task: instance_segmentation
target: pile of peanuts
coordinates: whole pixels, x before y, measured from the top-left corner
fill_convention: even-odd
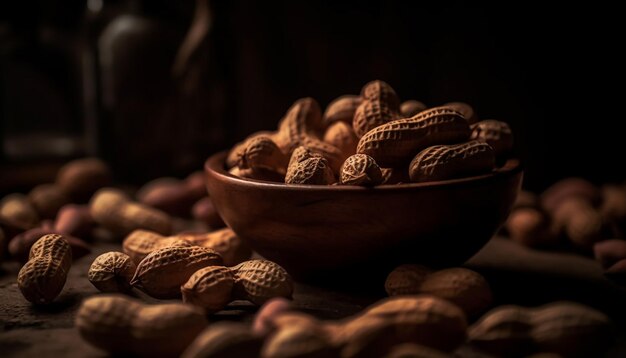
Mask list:
[[[564,179],[552,185],[539,196],[527,191],[520,192],[504,228],[512,240],[529,247],[567,250],[573,250],[586,255],[593,254],[605,270],[606,275],[619,281],[623,281],[626,275],[626,185],[606,185],[599,187],[581,178],[572,177]]]
[[[226,159],[226,165],[232,175],[244,178],[282,182],[289,184],[308,184],[327,185],[334,184],[372,186],[384,184],[437,181],[487,173],[505,162],[512,150],[513,140],[511,129],[506,123],[495,120],[479,121],[471,106],[461,102],[452,102],[439,107],[428,108],[420,101],[410,100],[401,103],[397,94],[389,84],[377,80],[364,85],[360,95],[344,95],[331,102],[323,114],[318,103],[312,98],[298,99],[288,110],[280,122],[276,131],[256,132],[232,148]]]

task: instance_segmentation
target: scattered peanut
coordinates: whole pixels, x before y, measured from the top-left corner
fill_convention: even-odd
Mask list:
[[[340,175],[340,184],[352,185],[373,186],[381,184],[384,179],[380,168],[372,157],[364,154],[355,154],[346,159],[341,168]]]
[[[0,202],[0,218],[12,225],[22,230],[27,230],[36,227],[39,223],[39,217],[35,209],[27,198],[21,194],[12,194],[4,197]]]
[[[438,145],[426,148],[417,154],[411,162],[409,168],[409,174],[412,182],[420,182],[444,180],[473,175],[488,173],[495,167],[495,158],[493,149],[489,144],[477,141],[471,141],[466,143],[455,145]]]
[[[287,312],[264,306],[257,315],[266,317],[267,326],[271,327],[274,332],[266,342],[263,351],[268,357],[296,356],[311,351],[340,352],[341,357],[369,356],[374,357],[382,356],[395,346],[402,343],[415,343],[450,352],[464,341],[467,324],[463,312],[453,304],[445,300],[427,295],[417,296],[404,296],[383,300],[371,306],[360,314],[340,321],[321,322],[310,316],[301,313]],[[297,342],[311,342],[310,346],[306,344],[298,345]],[[265,311],[266,307],[271,308],[275,313]]]
[[[136,266],[129,256],[120,252],[107,252],[97,257],[90,266],[88,273],[88,279],[96,288],[102,292],[128,292],[132,289],[130,283],[136,271]]]
[[[505,224],[507,230],[511,239],[525,246],[534,247],[550,246],[558,243],[558,236],[555,235],[551,227],[550,218],[540,209],[532,207],[522,207],[513,211],[509,216]]]
[[[591,308],[579,304],[568,302],[558,302],[535,308],[527,308],[516,306],[502,306],[494,309],[484,315],[469,331],[469,342],[480,349],[498,356],[522,355],[539,352],[549,352],[559,354],[566,357],[575,357],[600,356],[607,348],[612,336],[610,321],[606,315]]]
[[[29,301],[34,304],[46,304],[50,303],[57,297],[64,287],[66,280],[72,261],[71,248],[62,235],[50,234],[42,237],[31,247],[29,261],[20,269],[17,280],[18,286],[23,296]]]
[[[92,345],[98,348],[113,354],[133,354],[146,357],[164,356],[162,357],[179,356],[185,349],[208,324],[202,310],[190,305],[179,303],[175,303],[152,305],[146,305],[137,300],[118,295],[101,295],[85,299],[77,313],[75,324],[82,338]]]
[[[64,239],[70,246],[73,260],[77,260],[91,252],[90,246],[82,240],[72,236],[63,234],[54,230],[50,230],[42,228],[36,228],[25,231],[15,237],[9,242],[8,250],[11,256],[23,263],[27,262],[29,259],[29,254],[32,247],[38,240],[44,236],[51,234],[62,234]]]
[[[35,187],[28,193],[28,199],[35,209],[41,218],[54,219],[62,206],[69,203],[70,199],[57,185],[51,184],[43,184]]]
[[[149,182],[140,188],[136,195],[138,202],[163,211],[171,215],[183,217],[189,216],[192,205],[197,201],[206,195],[206,189],[204,189],[204,185],[202,173],[193,173],[184,180],[172,178],[160,178]]]
[[[109,188],[105,188],[98,191],[91,200],[90,205],[90,213],[95,221],[108,229],[121,235],[125,235],[136,229],[145,229],[155,231],[161,234],[169,234],[172,228],[171,217],[163,212],[132,201],[119,190]]]
[[[90,235],[95,223],[94,222],[87,206],[83,205],[68,204],[61,208],[58,213],[53,227],[55,231],[77,237],[84,237]]]
[[[573,244],[585,250],[591,250],[594,243],[601,239],[604,224],[601,214],[587,201],[580,197],[572,197],[564,199],[553,213],[553,226],[556,233],[565,233]]]
[[[401,114],[404,118],[411,117],[427,109],[427,106],[423,103],[419,101],[415,100],[408,100],[400,104],[400,110]]]
[[[599,189],[587,180],[573,177],[560,180],[552,185],[541,194],[541,203],[543,207],[548,213],[553,214],[558,208],[564,200],[576,197],[578,197],[588,202],[594,207],[601,199],[601,193]]]
[[[131,285],[140,289],[149,295],[156,298],[176,298],[181,296],[180,286],[186,282],[196,271],[206,266],[219,265],[223,264],[222,258],[216,251],[206,248],[194,246],[189,247],[173,246],[168,246],[154,251],[147,255],[138,265],[134,276],[131,282]]]
[[[74,202],[83,202],[88,200],[95,191],[110,184],[112,176],[108,167],[104,162],[96,158],[85,158],[72,161],[64,165],[57,174],[56,183]]]
[[[250,330],[245,324],[230,322],[219,322],[212,325],[199,334],[187,349],[182,353],[181,358],[216,358],[220,357],[224,358],[231,357],[258,357],[259,355],[262,343],[261,339],[253,335]]]
[[[275,297],[291,297],[293,290],[293,282],[284,269],[271,261],[261,260],[251,260],[230,268],[222,266],[214,266],[206,267],[195,272],[181,288],[183,302],[194,304],[203,308],[210,313],[220,311],[229,303],[234,300],[247,300],[259,305]]]
[[[291,301],[281,297],[277,297],[271,299],[264,304],[261,310],[259,310],[253,321],[252,328],[253,334],[260,337],[266,337],[275,329],[273,321],[275,317],[276,317],[291,310]]]
[[[489,307],[492,302],[492,295],[490,287],[484,277],[476,272],[465,268],[451,268],[433,272],[424,266],[416,265],[402,265],[390,273],[385,283],[385,288],[390,296],[409,294],[427,294],[446,299],[460,307],[469,317],[474,317]]]
[[[331,102],[327,107],[323,117],[324,123],[329,127],[333,125],[337,122],[343,122],[351,126],[355,111],[362,101],[361,96],[349,95],[345,95],[339,97]]]
[[[422,112],[410,118],[396,120],[379,126],[366,133],[359,141],[356,153],[367,154],[373,157],[381,167],[394,167],[403,165],[409,162],[414,155],[424,149],[433,145],[458,143],[468,139],[470,134],[470,129],[468,124],[461,114],[447,107],[436,107]]]
[[[622,260],[626,259],[626,241],[619,239],[614,239],[597,242],[593,247],[594,255],[596,260],[599,261],[603,268],[608,269],[618,262]]]

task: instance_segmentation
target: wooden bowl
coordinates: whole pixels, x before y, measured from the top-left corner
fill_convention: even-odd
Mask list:
[[[226,152],[213,155],[205,162],[207,188],[217,210],[225,221],[247,244],[264,257],[280,264],[297,278],[324,278],[377,273],[384,276],[395,266],[406,263],[419,263],[439,267],[461,264],[483,247],[507,217],[521,185],[523,173],[518,160],[510,160],[501,168],[490,174],[446,181],[379,186],[375,187],[294,185],[238,178],[229,174],[224,165]]]

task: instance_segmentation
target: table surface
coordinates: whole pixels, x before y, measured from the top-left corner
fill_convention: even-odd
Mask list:
[[[605,278],[598,263],[591,259],[577,254],[546,252],[528,249],[502,238],[494,238],[465,265],[482,273],[490,283],[497,304],[518,304],[532,306],[558,300],[572,300],[595,307],[607,313],[619,327],[618,339],[609,353],[610,357],[626,356],[626,311],[622,308],[626,299],[626,288],[618,285]],[[120,250],[120,244],[104,243],[95,243],[91,254],[74,263],[63,292],[51,306],[43,308],[34,307],[21,296],[15,280],[20,267],[17,262],[5,262],[0,267],[0,356],[7,357],[61,356],[66,357],[103,357],[107,354],[86,344],[73,327],[74,316],[83,298],[99,293],[87,280],[87,271],[94,258],[102,252]],[[294,307],[324,319],[342,318],[355,313],[384,296],[382,281],[380,292],[362,293],[340,292],[336,290],[297,283],[294,294]],[[235,301],[211,320],[231,320],[249,322],[258,308],[244,301]],[[141,296],[151,302],[158,301],[145,296]]]

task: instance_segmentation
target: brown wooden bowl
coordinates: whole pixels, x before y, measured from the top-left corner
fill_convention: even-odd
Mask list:
[[[446,181],[379,186],[375,187],[294,185],[238,178],[229,174],[224,165],[226,152],[213,155],[205,162],[207,188],[217,210],[228,225],[251,247],[264,257],[285,267],[291,274],[301,278],[324,278],[377,273],[384,276],[395,266],[406,263],[421,263],[438,267],[461,264],[483,247],[507,217],[521,185],[523,171],[518,160],[511,159],[502,167],[490,174]]]

